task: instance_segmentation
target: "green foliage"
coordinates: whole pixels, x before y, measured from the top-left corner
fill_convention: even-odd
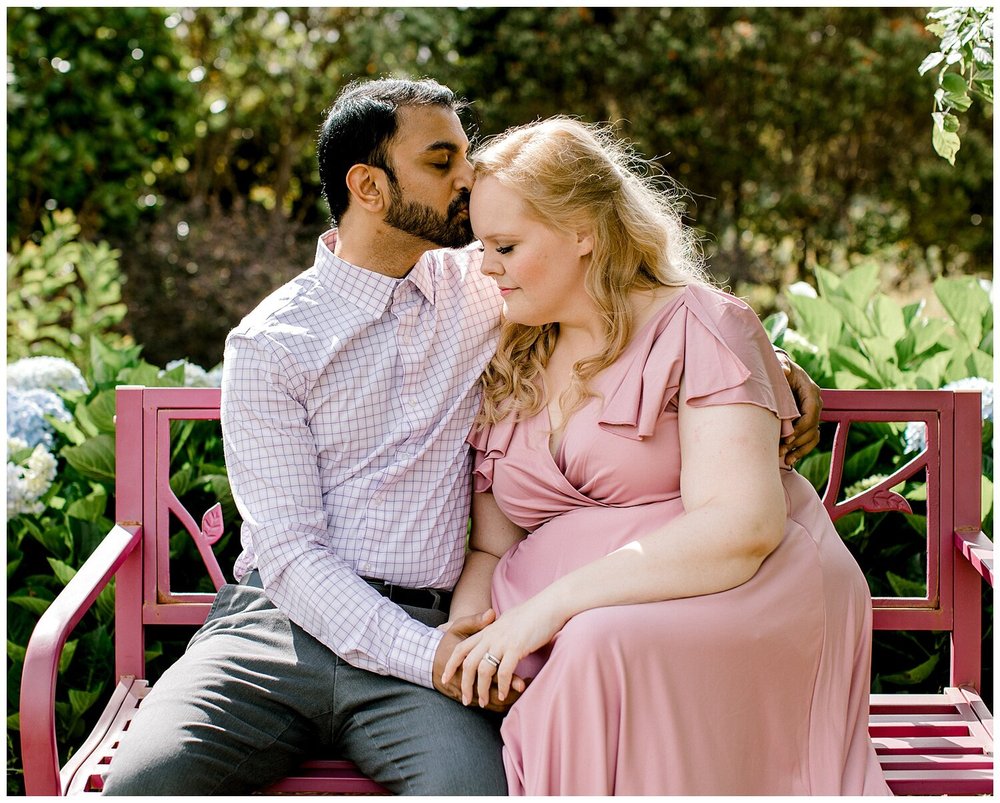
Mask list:
[[[879,266],[868,262],[839,277],[821,268],[816,271],[818,292],[804,282],[789,288],[794,329],[783,312],[771,316],[764,322],[772,341],[786,350],[821,386],[845,389],[872,388],[939,388],[943,386],[973,384],[968,378],[977,377],[987,390],[983,427],[983,530],[992,533],[992,440],[993,316],[988,284],[969,277],[937,280],[933,291],[948,318],[928,317],[923,301],[903,306],[880,292]],[[926,484],[911,480],[893,489],[908,499],[914,514],[852,512],[837,521],[837,529],[865,571],[873,594],[879,596],[923,596],[926,590],[926,568],[923,557],[926,522]],[[935,691],[947,682],[947,639],[939,633],[875,633],[873,690]],[[852,425],[849,437],[849,458],[844,467],[842,500],[876,485],[912,459],[923,434],[922,425],[876,424]],[[820,446],[796,467],[820,491],[831,465],[831,434],[827,432]],[[990,684],[993,664],[987,647],[984,679]]]
[[[59,467],[55,481],[43,497],[44,509],[39,515],[17,515],[7,520],[8,792],[20,793],[20,754],[14,736],[20,727],[17,715],[25,647],[38,619],[112,527],[114,518],[114,394],[116,385],[176,386],[184,384],[185,370],[183,364],[165,372],[141,359],[139,346],[111,346],[94,337],[90,345],[90,363],[83,368],[91,391],[60,392],[72,421],[54,423]],[[57,740],[62,762],[93,726],[110,691],[113,669],[113,582],[102,594],[69,638],[60,666],[56,700]],[[175,442],[171,484],[188,509],[203,512],[220,500],[228,527],[216,548],[220,550],[239,542],[233,535],[240,521],[229,489],[217,422],[185,422]],[[195,574],[191,566],[197,555],[191,538],[182,530],[174,539],[176,557],[185,563],[176,570],[181,581]],[[165,652],[163,643],[147,644],[148,656],[154,659]],[[195,590],[206,590],[203,578]]]
[[[934,150],[953,165],[960,146],[958,114],[968,111],[972,104],[972,95],[977,95],[986,103],[993,104],[993,8],[957,7],[936,8],[926,16],[933,22],[926,28],[941,39],[939,49],[926,57],[917,70],[922,75],[937,68],[938,87],[934,95],[932,139]]]
[[[95,244],[79,239],[80,228],[72,211],[62,209],[42,219],[43,235],[37,243],[29,241],[8,254],[7,275],[7,353],[9,359],[42,355],[62,357],[79,364],[86,364],[91,335],[109,337],[126,316],[126,308],[122,301],[121,277],[118,262],[119,252],[114,250],[105,242]],[[127,343],[125,337],[116,337],[113,342]]]
[[[177,43],[163,24],[163,12],[148,8],[19,7],[7,9],[8,82],[7,87],[7,236],[24,241],[35,232],[46,209],[73,208],[87,234],[129,231],[145,208],[157,204],[153,163],[178,153],[190,136],[185,127],[194,121],[188,112],[196,96],[179,71]]]

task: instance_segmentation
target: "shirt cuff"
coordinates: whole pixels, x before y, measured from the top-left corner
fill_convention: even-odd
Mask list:
[[[400,629],[394,642],[389,657],[390,665],[393,669],[392,674],[404,680],[430,688],[434,688],[433,677],[434,658],[439,645],[444,636],[444,631],[430,627],[409,618]]]

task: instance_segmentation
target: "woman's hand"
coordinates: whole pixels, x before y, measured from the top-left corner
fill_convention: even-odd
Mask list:
[[[446,684],[461,666],[462,672],[462,703],[468,706],[471,702],[475,684],[480,708],[488,705],[490,687],[495,678],[499,698],[502,702],[509,693],[514,672],[521,659],[550,642],[568,618],[558,613],[555,607],[539,595],[506,612],[492,624],[457,645],[444,670],[442,682]]]

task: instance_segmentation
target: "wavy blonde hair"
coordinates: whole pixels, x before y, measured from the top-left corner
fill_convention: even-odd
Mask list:
[[[607,345],[602,351],[576,362],[571,383],[562,397],[567,416],[593,394],[587,387],[588,380],[615,361],[628,343],[634,326],[629,297],[633,292],[708,281],[695,235],[682,221],[676,207],[680,191],[661,176],[654,176],[649,166],[605,127],[586,124],[568,117],[556,117],[510,129],[497,137],[474,155],[476,177],[491,176],[520,196],[530,213],[547,225],[562,231],[591,230],[594,243],[584,282],[603,319]],[[481,378],[483,401],[477,423],[481,426],[499,421],[510,415],[528,419],[546,404],[541,376],[558,339],[558,323],[531,326],[505,321],[502,325],[498,349]]]

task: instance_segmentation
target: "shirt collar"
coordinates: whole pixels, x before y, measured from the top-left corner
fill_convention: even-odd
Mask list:
[[[426,252],[403,279],[396,279],[353,264],[335,255],[334,250],[336,246],[338,234],[336,229],[331,229],[323,234],[318,241],[314,267],[319,272],[324,284],[330,287],[342,297],[370,315],[373,319],[381,316],[388,307],[394,292],[401,282],[411,281],[430,303],[434,304],[435,290],[434,277],[438,260],[434,258],[433,252]]]

